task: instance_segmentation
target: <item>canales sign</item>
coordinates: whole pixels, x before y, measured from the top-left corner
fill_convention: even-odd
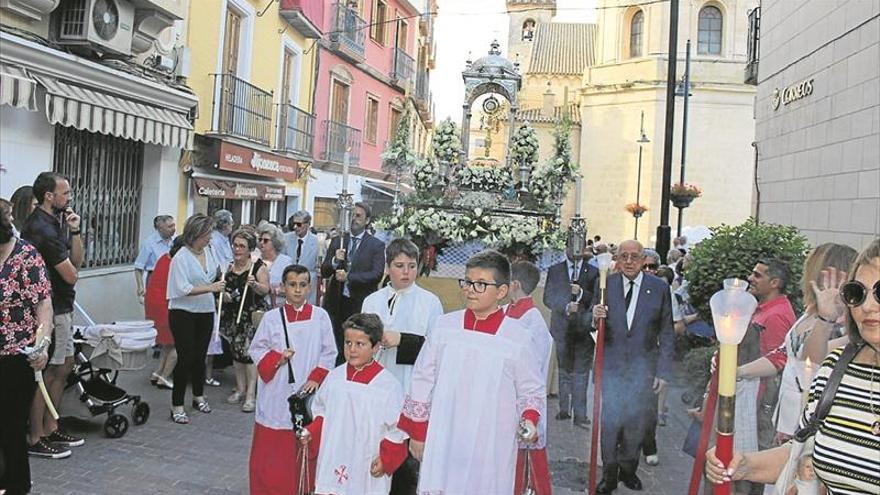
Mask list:
[[[812,78],[791,85],[782,89],[775,88],[771,100],[771,106],[773,110],[777,110],[782,105],[787,105],[793,102],[811,95],[813,92],[813,85],[814,79]]]
[[[219,156],[217,162],[219,169],[278,178],[291,182],[298,180],[298,165],[296,160],[271,153],[251,149],[221,141],[219,148]]]

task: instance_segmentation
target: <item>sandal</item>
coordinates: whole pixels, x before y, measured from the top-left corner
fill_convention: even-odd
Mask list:
[[[212,411],[211,408],[206,400],[197,401],[199,400],[193,400],[192,405],[194,408],[203,413],[209,413]]]
[[[184,412],[175,413],[173,410],[171,413],[171,418],[174,423],[181,424],[189,424],[190,421],[186,413]]]

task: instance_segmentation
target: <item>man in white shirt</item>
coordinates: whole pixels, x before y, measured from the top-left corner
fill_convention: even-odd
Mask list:
[[[220,263],[224,270],[233,260],[233,256],[231,244],[229,237],[233,231],[235,222],[232,213],[227,210],[222,209],[214,212],[213,217],[215,221],[215,229],[212,233],[210,244],[215,256]]]
[[[160,257],[169,252],[176,230],[176,225],[173,217],[169,215],[160,215],[155,217],[153,223],[155,231],[141,244],[139,253],[134,263],[137,288],[137,292],[141,302],[144,303],[145,287],[145,281],[144,272],[146,272],[146,279],[148,279]]]
[[[306,210],[301,210],[294,213],[288,220],[288,228],[289,232],[285,234],[286,244],[285,253],[297,264],[307,268],[311,275],[311,290],[308,297],[309,304],[316,304],[318,274],[317,272],[319,253],[318,237],[310,231],[311,216]]]

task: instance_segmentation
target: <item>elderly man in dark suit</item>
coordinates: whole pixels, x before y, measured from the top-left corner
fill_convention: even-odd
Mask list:
[[[616,257],[618,272],[608,276],[606,306],[599,305],[598,294],[594,294],[592,311],[594,327],[596,318],[606,318],[604,350],[601,429],[601,449],[603,465],[603,478],[596,489],[598,494],[611,494],[620,480],[631,490],[642,490],[642,484],[636,474],[640,455],[640,447],[647,424],[648,412],[656,401],[656,392],[664,386],[670,375],[673,344],[673,327],[670,291],[665,281],[642,271],[645,256],[643,247],[638,241],[629,240],[620,244]]]
[[[585,427],[590,423],[587,417],[587,393],[589,377],[592,362],[594,343],[590,335],[590,321],[587,315],[592,298],[593,289],[599,275],[598,270],[588,264],[583,253],[574,253],[570,244],[566,248],[567,259],[548,268],[543,302],[551,311],[551,319],[550,332],[555,343],[559,374],[559,411],[555,417],[559,420],[567,420],[573,418],[574,424]]]
[[[331,317],[338,350],[337,365],[344,361],[342,323],[350,316],[361,311],[363,301],[370,294],[376,291],[384,272],[384,243],[369,234],[366,229],[371,219],[371,208],[367,203],[357,202],[354,207],[349,232],[335,238],[331,241],[321,268],[321,276],[330,280],[322,304]]]

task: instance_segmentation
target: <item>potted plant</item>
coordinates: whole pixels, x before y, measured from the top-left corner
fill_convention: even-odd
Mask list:
[[[625,210],[631,214],[635,218],[640,218],[644,213],[648,211],[648,207],[642,204],[638,203],[630,203],[625,206]]]
[[[694,199],[701,196],[702,192],[700,188],[694,184],[681,182],[672,185],[670,189],[670,198],[674,206],[678,208],[685,208],[689,206]]]

